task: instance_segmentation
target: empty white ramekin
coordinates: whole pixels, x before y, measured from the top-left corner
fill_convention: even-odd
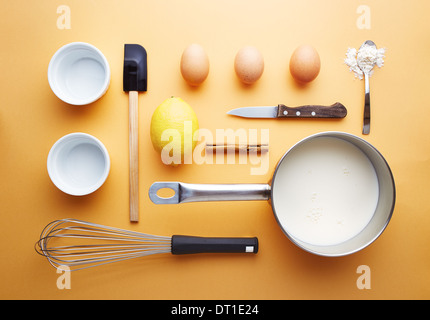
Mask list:
[[[108,152],[104,145],[96,138],[88,134],[79,132],[69,134],[59,139],[52,147],[48,155],[47,164],[48,174],[52,181],[59,189],[68,194],[76,196],[81,196],[89,194],[101,187],[107,178],[110,170],[110,160]]]
[[[48,81],[52,90],[56,96],[65,102],[74,105],[85,105],[94,102],[105,94],[110,84],[110,68],[107,60],[100,50],[90,44],[82,42],[73,42],[62,47],[52,56],[48,69]]]

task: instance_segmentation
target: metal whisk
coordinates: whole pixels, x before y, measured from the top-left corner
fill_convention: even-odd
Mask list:
[[[258,241],[257,237],[247,238],[214,238],[176,235],[170,237],[153,235],[121,229],[73,219],[63,219],[51,222],[44,228],[35,246],[36,251],[47,258],[51,265],[57,268],[61,266],[67,266],[71,271],[75,271],[129,259],[137,258],[149,255],[165,253],[180,254],[205,253],[258,253]]]

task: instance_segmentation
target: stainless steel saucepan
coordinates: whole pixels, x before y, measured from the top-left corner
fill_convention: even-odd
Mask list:
[[[344,132],[323,132],[308,137],[298,142],[285,153],[276,166],[272,179],[266,184],[194,184],[179,182],[154,182],[149,190],[149,196],[154,204],[176,204],[188,202],[219,201],[269,200],[275,217],[281,229],[288,238],[299,247],[311,253],[323,256],[342,256],[354,253],[366,247],[379,237],[389,223],[394,209],[396,195],[394,178],[388,163],[377,149],[361,138]],[[285,218],[285,202],[288,198],[281,186],[285,177],[285,172],[296,149],[307,144],[314,143],[321,140],[321,138],[333,138],[340,143],[348,142],[358,149],[369,160],[377,179],[374,197],[375,201],[375,206],[368,221],[357,234],[339,243],[328,244],[305,241],[289,230],[289,220]],[[167,198],[161,197],[157,194],[160,189],[171,189],[176,193],[172,196]],[[356,204],[367,200],[360,194],[354,194]],[[310,219],[318,218],[319,212],[312,212],[308,214]],[[363,212],[353,212],[357,209],[351,206],[351,214],[359,215]],[[327,183],[327,181],[318,181],[318,183]],[[315,157],[314,161],[321,161]],[[329,183],[327,189],[332,188]]]

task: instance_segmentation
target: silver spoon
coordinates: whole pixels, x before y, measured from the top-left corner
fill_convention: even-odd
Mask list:
[[[365,100],[363,118],[363,129],[362,133],[365,134],[369,134],[370,130],[370,96],[369,79],[369,75],[374,66],[374,63],[369,69],[369,65],[364,65],[358,61],[358,66],[362,71],[364,75],[365,83]],[[370,40],[366,40],[362,45],[359,50],[358,55],[360,54],[360,51],[365,45],[373,47],[376,49],[376,46],[374,42]]]

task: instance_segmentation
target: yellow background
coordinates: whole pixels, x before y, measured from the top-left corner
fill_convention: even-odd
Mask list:
[[[1,1],[0,20],[1,43],[0,60],[0,178],[1,299],[333,299],[430,299],[430,200],[430,115],[429,64],[430,44],[429,1],[380,0],[374,1],[313,0],[301,1],[252,0],[72,1]],[[289,147],[306,136],[323,131],[345,131],[365,138],[385,156],[394,174],[397,188],[397,204],[389,226],[377,241],[359,253],[341,258],[322,258],[302,251],[286,238],[276,223],[269,204],[265,201],[198,203],[158,206],[149,201],[147,191],[152,182],[170,180],[197,183],[264,183],[269,181],[278,160]],[[70,290],[58,290],[56,284],[58,275],[43,257],[36,254],[33,247],[43,227],[52,220],[69,217],[159,235],[184,234],[210,236],[257,236],[261,242],[258,255],[231,255],[155,256],[73,273]],[[149,136],[151,114],[161,102],[172,95],[181,97],[194,108],[202,128],[212,130],[230,128],[270,129],[269,171],[263,176],[250,175],[251,164],[184,165],[176,168],[165,167],[152,147]],[[63,135],[78,131],[93,134],[105,144],[111,156],[111,171],[106,183],[95,193],[82,197],[69,196],[58,190],[49,179],[46,167],[47,155],[53,143]],[[48,86],[47,70],[50,59],[60,46],[75,41],[89,42],[99,48],[110,62],[111,84],[105,96],[89,106],[70,106],[59,100]],[[139,94],[140,182],[140,223],[131,225],[128,216],[128,95],[122,91],[123,52],[125,43],[141,43],[148,51],[148,92]],[[303,120],[248,120],[227,116],[226,111],[241,106],[286,104],[292,106],[307,104],[332,104],[338,100],[348,108],[348,116],[341,121]],[[348,47],[358,48],[368,38],[386,49],[385,67],[376,70],[371,79],[372,126],[370,136],[361,136],[364,82],[356,79],[343,62]],[[289,59],[296,46],[307,42],[317,49],[321,58],[321,72],[315,81],[306,86],[296,86],[288,71]],[[190,43],[200,43],[210,58],[210,75],[201,87],[191,89],[182,79],[178,66],[182,52]],[[234,73],[233,63],[236,52],[245,44],[259,47],[265,59],[265,70],[261,79],[252,87],[241,86]],[[57,8],[62,4],[71,8],[71,30],[57,29]],[[356,284],[359,265],[368,265],[371,271],[371,290],[359,290]],[[358,29],[359,5],[368,5],[371,11],[371,29]]]

